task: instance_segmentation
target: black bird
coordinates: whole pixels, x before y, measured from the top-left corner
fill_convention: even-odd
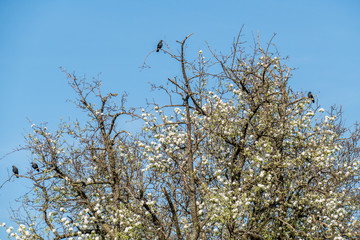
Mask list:
[[[33,161],[31,165],[33,169],[39,172],[39,168],[38,165],[34,162]]]
[[[16,177],[18,178],[19,176],[18,177],[19,172],[17,167],[13,165],[12,168],[12,170]]]
[[[156,52],[160,52],[158,51],[162,48],[163,44],[162,40],[160,40],[157,46],[157,48]]]
[[[312,100],[313,104],[315,102],[314,99],[314,97],[311,92],[308,92],[308,98]]]

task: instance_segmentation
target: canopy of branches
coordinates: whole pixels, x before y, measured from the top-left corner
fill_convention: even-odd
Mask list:
[[[356,125],[351,132],[343,126],[340,109],[332,108],[326,112],[320,107],[315,95],[316,104],[306,93],[293,92],[288,83],[292,73],[277,52],[272,50],[272,44],[262,47],[259,41],[251,53],[246,52],[238,36],[227,56],[218,54],[209,47],[209,57],[200,50],[195,59],[188,59],[185,51],[190,35],[178,43],[179,54],[174,54],[166,42],[159,53],[153,52],[149,54],[165,54],[179,65],[181,72],[180,76],[168,77],[166,85],[154,85],[170,98],[167,103],[149,103],[148,110],[125,107],[125,99],[117,100],[115,93],[102,94],[99,81],[88,82],[66,72],[70,85],[76,93],[75,105],[88,114],[88,122],[63,122],[55,131],[50,131],[44,124],[32,126],[34,131],[26,137],[26,146],[38,168],[25,173],[20,168],[19,177],[29,179],[33,185],[32,190],[24,196],[21,214],[14,213],[13,217],[19,224],[17,229],[6,226],[9,236],[18,239],[216,239],[358,239],[360,232],[358,215],[360,206],[358,185],[359,167],[359,130]],[[124,128],[124,120],[143,121],[143,129],[134,134],[132,129]]]

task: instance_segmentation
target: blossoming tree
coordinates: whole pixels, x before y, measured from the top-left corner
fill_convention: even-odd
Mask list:
[[[158,86],[169,98],[169,102],[161,104],[153,103],[150,111],[125,108],[124,98],[119,105],[113,100],[117,94],[111,93],[103,95],[100,90],[101,83],[97,81],[91,83],[67,73],[71,87],[76,91],[76,105],[88,114],[88,122],[62,123],[56,131],[49,131],[45,125],[33,126],[34,132],[26,137],[27,146],[39,168],[40,172],[32,171],[18,177],[31,179],[33,185],[32,190],[24,196],[23,207],[25,214],[12,216],[19,224],[18,229],[6,226],[10,238],[23,239],[254,239],[356,239],[360,237],[358,176],[359,172],[359,129],[356,125],[351,132],[343,126],[340,110],[330,109],[327,113],[304,94],[295,92],[287,85],[292,72],[275,51],[271,52],[270,42],[264,49],[258,42],[252,53],[246,53],[238,35],[228,55],[220,55],[209,49],[212,61],[207,61],[201,50],[195,60],[188,60],[185,54],[185,44],[190,35],[179,43],[179,54],[173,54],[167,45],[161,50],[181,66],[181,76],[169,77],[167,86]],[[137,133],[123,127],[125,118],[144,120],[143,129]]]

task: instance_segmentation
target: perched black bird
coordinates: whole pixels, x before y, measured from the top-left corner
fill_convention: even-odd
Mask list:
[[[16,177],[18,178],[19,176],[18,177],[19,172],[17,167],[13,165],[12,168],[12,170]]]
[[[34,162],[33,161],[31,165],[33,169],[39,172],[39,168],[38,165]]]
[[[315,102],[314,99],[314,98],[311,92],[308,92],[308,98],[312,100],[313,104]]]
[[[163,44],[162,40],[160,40],[157,46],[157,48],[156,52],[160,52],[158,51],[162,48]]]

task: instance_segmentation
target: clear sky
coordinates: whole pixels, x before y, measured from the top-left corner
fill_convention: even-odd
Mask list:
[[[29,119],[35,123],[48,122],[50,127],[55,128],[61,117],[65,119],[78,116],[72,104],[66,101],[74,96],[60,67],[91,79],[100,73],[106,90],[119,93],[128,92],[130,106],[145,106],[145,98],[153,97],[148,82],[166,82],[167,77],[178,76],[178,66],[170,63],[170,59],[162,53],[150,55],[147,62],[152,67],[141,72],[139,68],[147,54],[156,47],[157,42],[162,39],[174,49],[177,45],[174,40],[182,40],[188,33],[194,33],[189,42],[188,52],[206,48],[205,40],[220,53],[229,50],[233,40],[243,24],[245,37],[250,43],[259,30],[262,42],[267,42],[273,33],[278,33],[274,41],[283,57],[289,56],[288,66],[296,67],[291,85],[297,91],[312,91],[319,100],[319,104],[325,108],[335,104],[343,106],[344,115],[349,125],[360,119],[360,1],[307,0],[297,1],[281,0],[228,1],[195,0],[163,1],[120,0],[116,1],[66,0],[41,1],[35,0],[0,0],[0,157],[24,143],[23,136],[31,131]],[[0,223],[8,220],[10,206],[16,206],[14,199],[25,193],[28,189],[26,180],[15,179],[0,190]],[[0,185],[11,175],[11,164],[17,165],[20,172],[28,171],[31,158],[28,152],[19,152],[0,159]],[[0,239],[5,239],[7,235],[4,230],[0,228]]]

